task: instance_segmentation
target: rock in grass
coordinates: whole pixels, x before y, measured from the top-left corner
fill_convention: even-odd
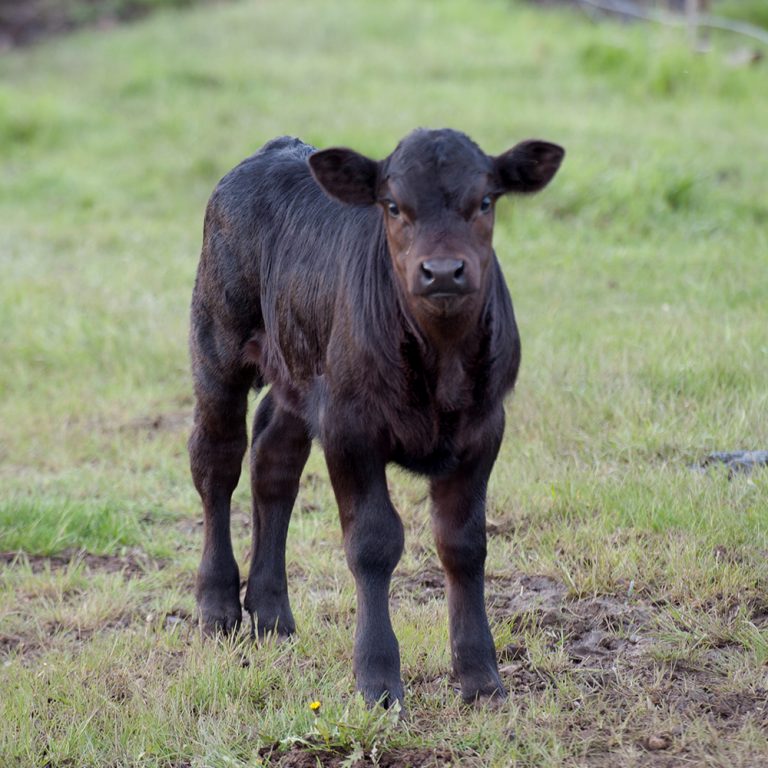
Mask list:
[[[654,734],[647,737],[645,741],[645,748],[651,751],[667,750],[671,745],[671,739],[665,734]]]
[[[699,471],[705,471],[708,467],[718,464],[723,464],[728,467],[730,472],[751,473],[755,468],[768,466],[768,451],[762,450],[754,451],[714,452],[708,455],[701,463],[693,468]]]

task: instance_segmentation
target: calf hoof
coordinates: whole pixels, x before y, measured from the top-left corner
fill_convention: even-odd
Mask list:
[[[462,699],[465,704],[478,709],[484,709],[496,710],[500,709],[508,697],[507,691],[502,687],[489,692],[478,692],[468,697],[462,691]]]
[[[239,599],[224,601],[221,596],[210,597],[206,596],[198,602],[200,618],[200,625],[204,634],[208,635],[219,634],[234,634],[240,626],[242,619],[242,611]]]
[[[196,593],[201,628],[204,634],[234,634],[238,629],[242,620],[242,612],[239,595],[239,576],[234,580],[224,584],[220,582],[206,584],[204,579],[198,577],[198,583]]]
[[[494,707],[500,705],[507,697],[507,693],[497,673],[488,677],[467,679],[468,678],[461,679],[461,690],[462,698],[465,703],[480,706],[489,705]]]
[[[295,632],[295,623],[290,610],[286,613],[279,613],[276,615],[266,616],[259,612],[252,612],[248,610],[251,621],[251,639],[264,640],[271,638],[281,641],[290,638]]]
[[[401,708],[401,712],[404,712],[404,691],[402,681],[398,679],[388,683],[381,680],[367,682],[359,680],[357,682],[357,689],[362,695],[366,705],[370,708],[379,705],[386,709],[388,709],[398,703]]]
[[[287,590],[256,584],[253,575],[251,575],[245,597],[244,606],[251,618],[251,637],[255,639],[265,639],[270,636],[280,639],[288,638],[296,632],[295,623],[290,606]]]

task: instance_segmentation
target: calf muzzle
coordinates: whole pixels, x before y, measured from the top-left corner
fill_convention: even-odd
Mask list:
[[[474,292],[474,288],[467,278],[465,261],[456,259],[444,258],[442,259],[429,259],[421,262],[415,276],[412,291],[413,295],[434,298],[459,296]]]

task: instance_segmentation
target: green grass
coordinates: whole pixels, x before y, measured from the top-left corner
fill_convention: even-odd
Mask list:
[[[709,55],[691,54],[684,31],[642,25],[593,24],[577,12],[537,10],[512,2],[298,2],[247,1],[158,14],[110,31],[86,30],[0,59],[0,551],[25,553],[0,565],[0,765],[254,766],[337,751],[339,763],[363,754],[421,766],[442,749],[466,766],[758,765],[767,761],[768,472],[730,479],[721,471],[697,474],[688,469],[711,450],[768,447],[768,341],[768,216],[764,164],[768,69],[726,66],[734,38],[714,34]],[[194,628],[192,587],[200,543],[199,502],[189,478],[185,445],[192,404],[186,345],[188,309],[207,197],[220,176],[272,136],[292,133],[320,146],[347,144],[381,158],[415,125],[460,127],[494,154],[531,135],[563,143],[569,155],[550,189],[535,198],[502,203],[495,236],[523,336],[523,366],[490,490],[489,601],[497,647],[516,646],[500,661],[511,699],[494,712],[464,708],[448,675],[447,622],[422,481],[391,471],[392,495],[406,526],[406,551],[393,583],[393,620],[400,640],[410,719],[401,725],[364,710],[354,696],[351,665],[355,588],[345,565],[333,498],[319,451],[310,457],[291,526],[288,559],[298,639],[281,647],[202,643]],[[241,567],[248,552],[246,480],[236,491],[233,530]],[[579,661],[579,645],[600,640],[615,647]],[[307,705],[322,701],[317,719]]]
[[[714,5],[713,12],[717,14],[732,18],[736,20],[743,21],[768,29],[768,7],[759,0],[718,0]]]
[[[96,553],[111,552],[120,545],[137,544],[144,538],[128,502],[125,509],[102,500],[95,503],[80,502],[54,496],[37,496],[5,499],[0,502],[0,548],[4,550],[17,550],[42,554],[52,554],[69,548],[82,549]]]

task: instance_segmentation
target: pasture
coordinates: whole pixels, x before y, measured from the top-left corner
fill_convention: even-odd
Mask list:
[[[768,75],[765,63],[733,68],[727,55],[743,41],[713,34],[707,55],[692,54],[683,30],[591,21],[573,10],[540,10],[519,2],[457,0],[410,2],[245,0],[159,13],[123,28],[83,30],[34,48],[0,53],[0,737],[1,766],[478,766],[756,766],[768,762],[768,470],[742,475],[690,469],[713,450],[768,448],[768,200],[765,169]],[[425,483],[393,468],[388,479],[406,530],[406,550],[392,582],[393,621],[401,646],[409,719],[365,709],[354,695],[351,661],[355,598],[322,454],[313,448],[289,531],[288,570],[298,637],[284,644],[203,641],[196,628],[193,586],[201,539],[199,500],[190,480],[186,450],[192,400],[187,355],[188,305],[200,247],[204,205],[218,178],[271,137],[291,133],[319,147],[346,145],[379,158],[415,126],[458,127],[494,154],[529,136],[559,142],[569,153],[553,185],[538,196],[499,203],[495,240],[520,325],[524,357],[489,495],[487,601],[508,700],[494,709],[465,707],[452,680],[442,579],[430,532]],[[250,545],[247,471],[234,497],[233,536],[242,574]]]

